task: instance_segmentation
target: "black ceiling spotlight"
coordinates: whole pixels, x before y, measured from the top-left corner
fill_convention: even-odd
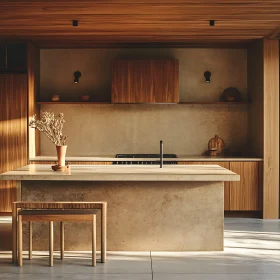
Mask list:
[[[78,26],[78,20],[73,20],[72,23],[73,26]]]
[[[75,84],[79,83],[79,79],[81,76],[81,72],[80,71],[76,71],[75,73],[74,71],[74,82]]]
[[[215,20],[209,20],[209,26],[214,26],[215,24]]]
[[[211,72],[207,71],[205,72],[204,73],[205,81],[206,83],[210,83]]]

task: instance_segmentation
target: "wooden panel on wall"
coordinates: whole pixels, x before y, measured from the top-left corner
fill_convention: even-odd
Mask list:
[[[27,164],[27,74],[0,74],[0,129],[1,133],[0,142],[0,173],[21,167]],[[0,181],[0,212],[11,212],[12,206],[12,202],[16,200],[16,188],[15,181]]]
[[[230,210],[230,182],[224,182],[224,210]],[[229,169],[230,168],[229,164],[230,166],[229,162],[219,161],[220,162],[215,161],[211,162],[207,161],[203,162],[180,162],[177,164],[206,164],[215,165],[219,165],[225,168]]]
[[[264,109],[263,105],[264,97],[263,62],[263,40],[257,40],[252,43],[248,49],[247,55],[248,65],[247,81],[248,91],[248,99],[252,101],[249,107],[249,130],[248,136],[249,138],[248,153],[254,156],[263,158],[264,136],[264,117],[263,119]]]
[[[264,48],[263,52],[264,58],[264,128],[264,175],[263,198],[263,215],[264,219],[279,219],[279,40],[268,40],[264,39]]]
[[[178,60],[172,59],[174,60],[152,60],[151,63],[152,84],[153,100],[149,102],[166,103],[175,103],[179,102],[179,64]]]
[[[156,59],[158,60],[117,60],[113,61],[112,74],[112,103],[175,103],[179,102],[179,67],[178,60],[173,59],[165,60]]]
[[[256,210],[260,210],[259,205],[259,169],[258,162],[230,162],[230,170],[240,175],[240,181],[236,181],[230,182],[230,210],[248,210],[252,211]]]
[[[40,54],[39,49],[30,42],[29,41],[27,45],[28,61],[28,114],[28,123],[31,118],[35,113],[38,118],[40,115],[39,109],[36,105],[36,97],[40,87],[39,81],[40,71]],[[40,154],[40,133],[39,131],[29,127],[28,130],[28,151],[29,157],[34,157]]]

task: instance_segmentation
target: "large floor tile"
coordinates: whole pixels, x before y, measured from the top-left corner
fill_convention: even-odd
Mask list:
[[[141,274],[147,274],[151,273],[151,265],[150,252],[108,252],[106,263],[100,263],[100,254],[97,255],[98,261],[96,268],[91,266],[91,254],[88,252],[71,252],[66,252],[65,258],[63,261],[59,259],[59,253],[55,254],[54,264],[53,268],[48,266],[48,257],[47,252],[35,252],[32,260],[28,260],[26,253],[23,262],[23,266],[19,267],[11,263],[10,257],[6,259],[0,255],[0,272],[5,273],[35,274],[88,274]]]
[[[3,275],[2,273],[0,279],[3,280],[65,280],[99,280],[152,280],[152,274],[33,274],[14,274],[4,273]]]
[[[154,274],[153,276],[153,280],[279,280],[280,278],[280,274]]]

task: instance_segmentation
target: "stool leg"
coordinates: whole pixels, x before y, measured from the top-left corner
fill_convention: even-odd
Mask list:
[[[107,233],[107,204],[102,203],[101,216],[101,262],[104,263],[106,262],[106,251],[107,243],[106,245]]]
[[[50,221],[49,224],[49,265],[52,266],[53,266],[53,221]]]
[[[22,266],[22,217],[20,214],[18,217],[18,265],[21,266]]]
[[[32,221],[29,221],[29,260],[33,259],[32,258]]]
[[[60,238],[61,254],[61,258],[63,261],[64,257],[64,222],[60,222]]]
[[[92,226],[92,266],[96,266],[96,215],[93,215]]]

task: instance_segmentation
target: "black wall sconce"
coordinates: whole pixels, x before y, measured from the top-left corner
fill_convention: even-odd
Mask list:
[[[81,72],[80,71],[76,71],[75,73],[74,71],[74,82],[75,84],[79,83],[79,79],[81,76]]]
[[[210,83],[211,72],[207,71],[205,72],[204,73],[205,81],[206,83]]]

